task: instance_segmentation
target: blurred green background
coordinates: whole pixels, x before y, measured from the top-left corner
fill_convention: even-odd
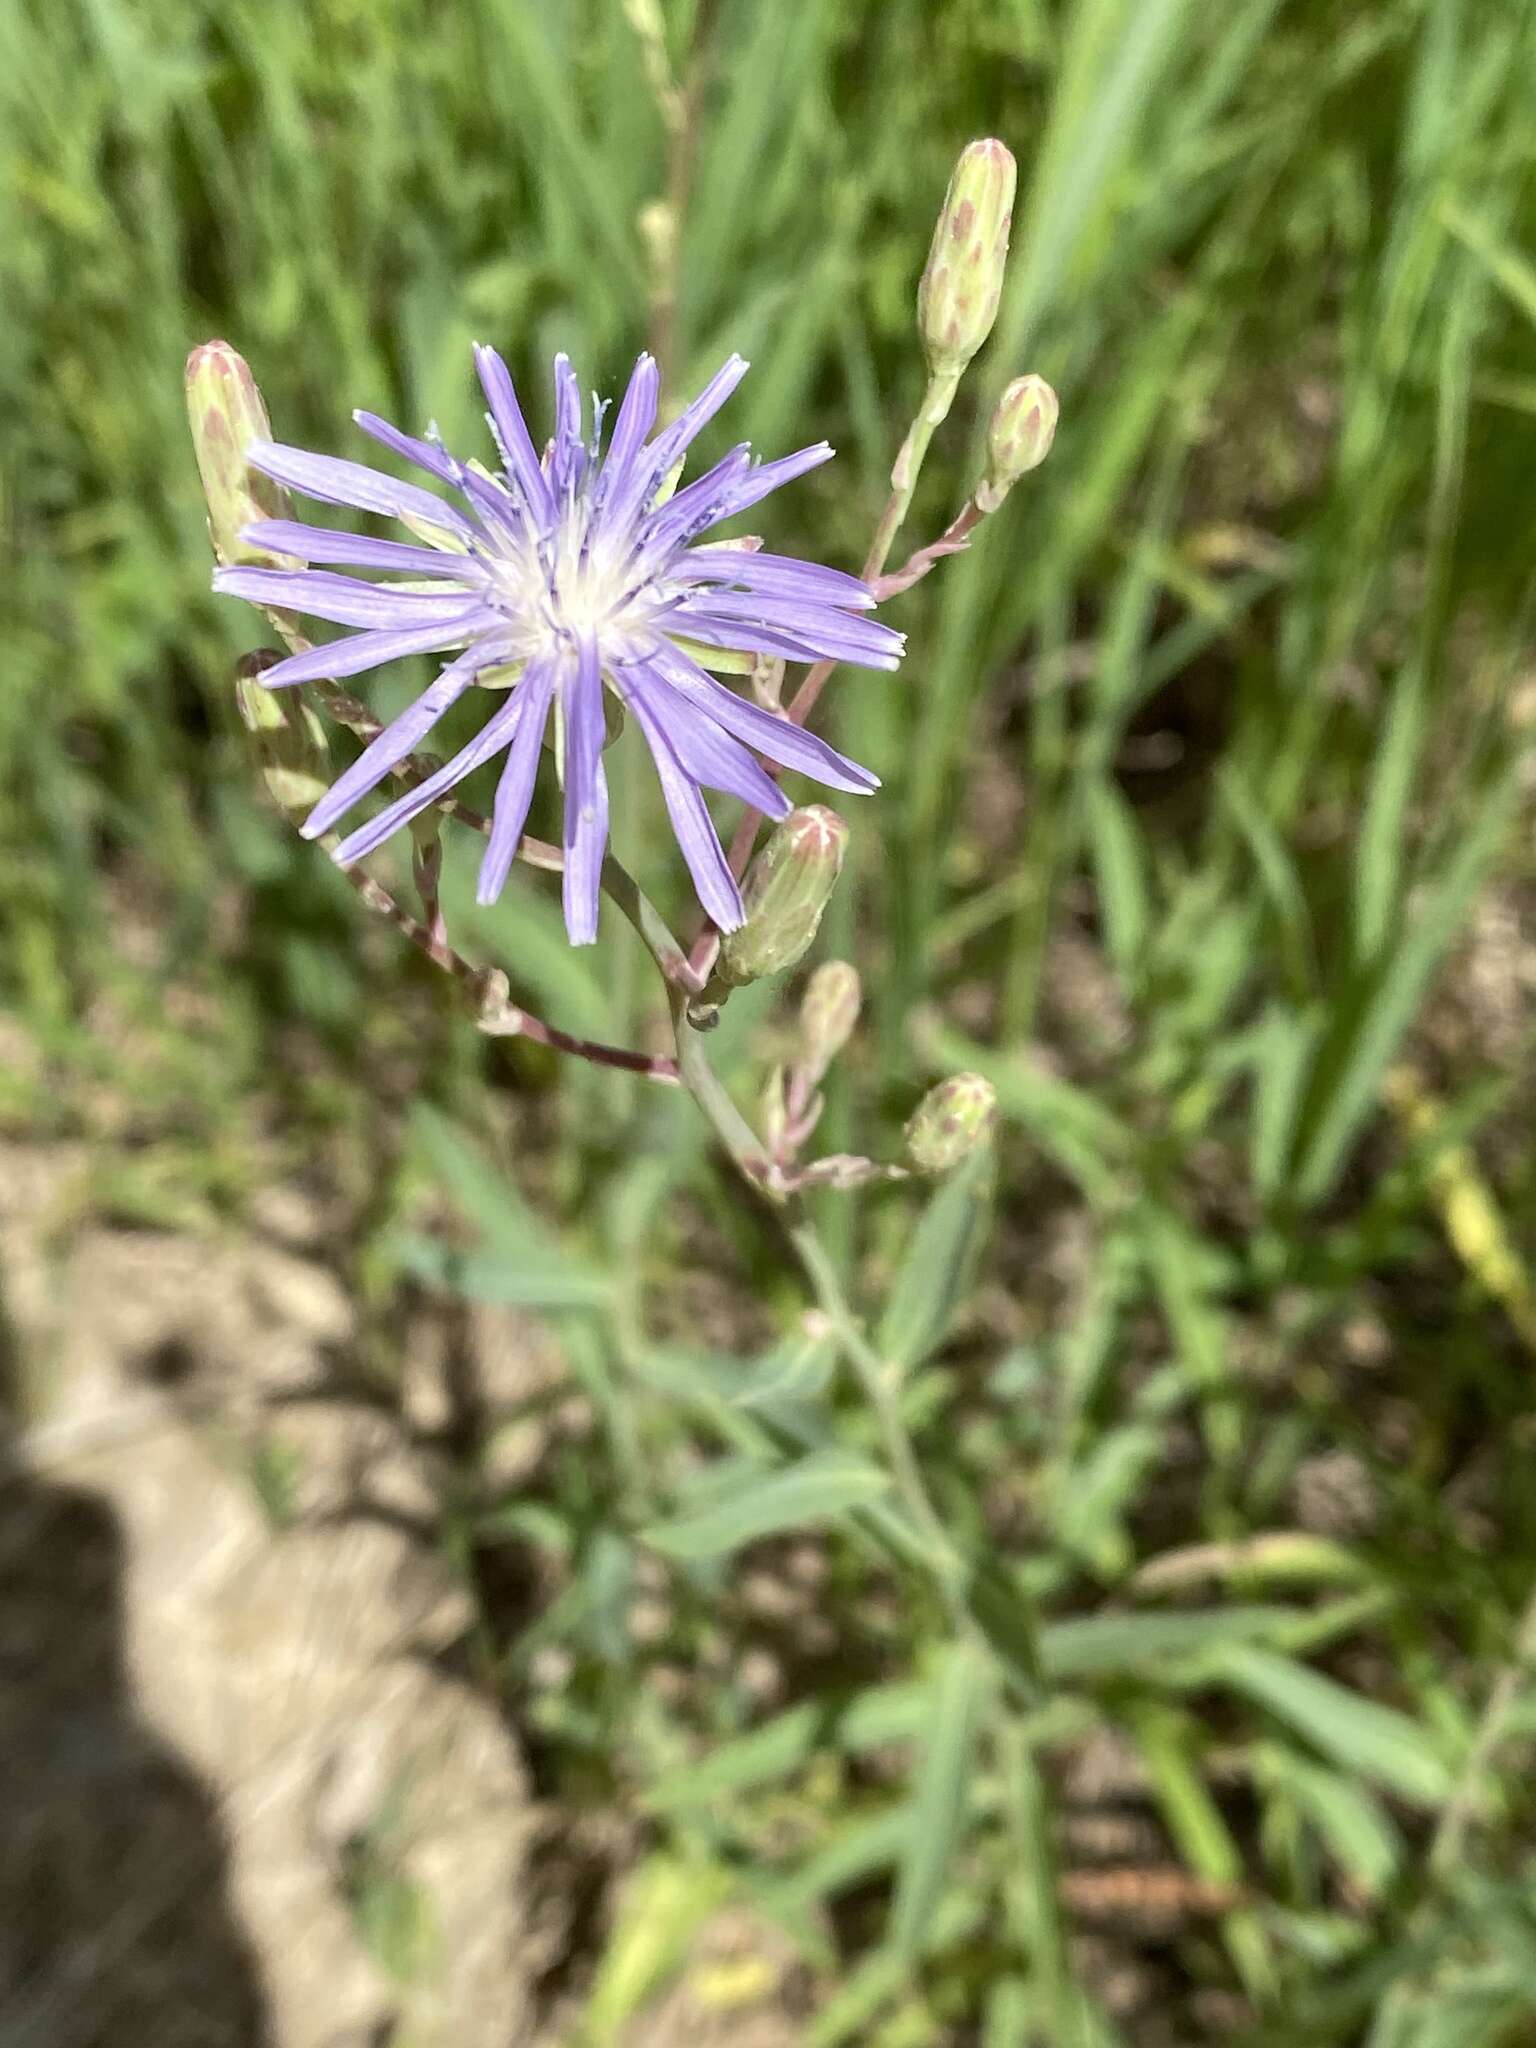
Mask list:
[[[336,1189],[347,1222],[324,1249],[366,1310],[355,1370],[391,1386],[401,1300],[446,1282],[425,1218],[447,1198],[492,1225],[522,1186],[550,1260],[627,1278],[616,1335],[483,1264],[481,1291],[548,1308],[608,1423],[601,1482],[559,1463],[501,1534],[547,1552],[564,1603],[538,1625],[573,1658],[552,1692],[492,1612],[482,1677],[539,1752],[549,1799],[645,1815],[643,1853],[728,1873],[797,1933],[819,1984],[806,2040],[1004,2044],[1083,2039],[1492,2044],[1536,2038],[1536,1865],[1519,1618],[1536,1575],[1529,1116],[1536,931],[1527,827],[1536,705],[1527,496],[1536,460],[1536,14],[1526,0],[785,0],[677,0],[661,32],[690,120],[671,150],[646,66],[646,13],[611,0],[4,0],[0,7],[0,515],[7,540],[0,719],[0,973],[14,1053],[0,1085],[8,1141],[88,1143],[74,1214],[129,1228],[238,1233],[259,1190],[293,1175]],[[959,558],[890,608],[912,647],[900,676],[842,674],[828,726],[883,775],[822,943],[864,972],[867,1018],[829,1103],[826,1149],[884,1149],[935,1074],[978,1067],[1002,1097],[995,1232],[952,1328],[911,1383],[911,1427],[945,1510],[1004,1549],[1061,1631],[1050,1703],[977,1750],[924,1936],[883,1934],[907,1794],[836,1731],[871,1688],[915,1687],[881,1734],[905,1758],[942,1628],[834,1545],[831,1592],[846,1648],[782,1680],[776,1750],[737,1754],[762,1717],[742,1687],[730,1574],[676,1590],[666,1654],[696,1671],[700,1629],[734,1646],[669,1705],[654,1698],[655,1648],[593,1628],[591,1572],[625,1577],[647,1506],[708,1442],[677,1359],[749,1360],[791,1325],[800,1297],[766,1222],[730,1208],[687,1106],[519,1048],[490,1051],[256,796],[228,692],[254,616],[215,599],[180,387],[185,351],[222,333],[252,362],[282,439],[355,455],[354,405],[475,445],[470,339],[502,347],[536,413],[556,347],[606,392],[658,332],[678,397],[738,348],[755,364],[723,430],[772,454],[826,435],[841,459],[767,509],[769,544],[857,567],[922,380],[912,294],[956,150],[990,132],[1016,151],[1021,188],[1002,315],[928,461],[909,538],[931,538],[971,488],[991,398],[1026,368],[1060,390],[1057,448]],[[573,956],[537,879],[462,931],[568,1029],[644,1033],[654,1005],[624,933]],[[1142,1847],[1098,1862],[1027,1796],[1106,1729],[1132,1760]],[[896,1191],[826,1212],[844,1269],[878,1301],[917,1207]],[[626,774],[621,851],[681,917],[679,866],[641,778]],[[729,1012],[727,1068],[749,1095],[777,1026],[760,990]],[[616,2040],[615,1919],[573,1978],[609,1987],[588,2038]],[[675,310],[657,310],[658,200],[678,199]],[[478,1515],[455,1501],[439,1532],[484,1594]],[[678,1789],[683,1757],[726,1756],[707,1808]]]

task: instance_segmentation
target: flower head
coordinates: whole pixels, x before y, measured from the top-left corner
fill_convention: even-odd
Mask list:
[[[603,762],[605,686],[634,717],[650,749],[676,836],[704,908],[723,931],[742,923],[742,901],[705,805],[704,788],[722,791],[781,820],[792,805],[757,757],[844,791],[868,792],[877,779],[789,720],[748,701],[707,672],[711,667],[746,668],[757,654],[895,668],[902,636],[862,615],[876,602],[863,582],[830,568],[699,537],[831,456],[825,443],[761,464],[743,443],[684,489],[675,485],[687,449],[746,373],[734,356],[675,421],[655,434],[659,378],[653,359],[641,355],[604,446],[600,405],[586,436],[577,376],[564,355],[554,362],[555,434],[539,457],[502,359],[489,347],[474,352],[501,464],[496,474],[359,411],[362,430],[457,494],[457,503],[368,467],[262,441],[246,449],[247,462],[266,476],[308,496],[400,519],[413,542],[360,537],[283,520],[261,520],[244,530],[249,545],[306,561],[382,571],[396,580],[374,582],[313,568],[221,567],[214,588],[260,603],[359,628],[351,637],[291,656],[263,674],[268,687],[355,675],[407,654],[456,652],[427,690],[362,752],[305,821],[307,836],[322,835],[381,782],[475,683],[503,693],[477,735],[451,761],[345,837],[335,855],[345,865],[365,856],[483,763],[505,756],[477,893],[484,903],[500,894],[522,835],[551,711],[564,784],[564,914],[573,943],[594,939],[609,806]]]

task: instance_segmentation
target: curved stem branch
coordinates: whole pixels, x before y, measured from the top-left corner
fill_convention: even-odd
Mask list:
[[[479,968],[452,949],[432,924],[420,921],[405,910],[379,881],[360,870],[343,870],[360,899],[404,936],[463,989],[473,1006],[477,1028],[490,1037],[523,1037],[595,1064],[627,1071],[664,1084],[679,1084],[678,1061],[666,1055],[654,1055],[572,1035],[548,1024],[512,1001],[507,978],[500,970]]]
[[[920,409],[911,424],[892,471],[891,490],[862,569],[862,581],[876,586],[897,534],[908,513],[932,434],[948,413],[959,379],[948,374],[931,376]],[[812,665],[786,709],[786,715],[792,723],[805,726],[838,662],[829,658]],[[749,808],[739,821],[729,851],[730,868],[738,881],[745,875],[765,814]],[[703,922],[688,957],[693,971],[706,976],[718,952],[719,935],[707,919]],[[775,778],[779,771],[772,763],[764,764]]]

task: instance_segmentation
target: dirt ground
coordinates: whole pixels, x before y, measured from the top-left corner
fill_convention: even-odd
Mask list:
[[[12,1151],[5,1164],[0,1222],[13,1378],[27,1424],[0,1470],[0,1801],[8,1818],[0,1864],[0,2045],[63,2048],[141,2041],[165,2048],[343,2048],[439,2041],[498,2048],[530,2038],[522,1991],[529,1800],[517,1748],[490,1705],[433,1668],[432,1656],[465,1628],[464,1595],[418,1534],[432,1507],[431,1474],[388,1413],[336,1395],[330,1360],[349,1335],[350,1308],[330,1274],[281,1237],[214,1246],[166,1234],[87,1229],[52,1247],[48,1222],[78,1163],[63,1151]]]

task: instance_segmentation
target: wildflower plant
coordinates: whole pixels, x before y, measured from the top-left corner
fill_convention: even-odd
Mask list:
[[[259,607],[282,643],[243,662],[235,693],[270,799],[346,873],[361,900],[454,981],[484,1033],[523,1038],[690,1093],[749,1194],[776,1211],[814,1297],[814,1324],[854,1373],[883,1451],[881,1465],[840,1455],[803,1417],[773,1423],[761,1446],[794,1481],[811,1517],[846,1512],[871,1543],[924,1586],[954,1624],[954,1684],[1037,1698],[1036,1624],[1018,1580],[962,1546],[929,1494],[906,1428],[899,1383],[913,1328],[941,1318],[971,1246],[996,1105],[977,1075],[952,1076],[913,1108],[900,1158],[812,1152],[827,1073],[856,1032],[862,992],[851,965],[825,961],[807,981],[788,1052],[751,1116],[728,1093],[710,1057],[710,1034],[737,989],[793,970],[812,947],[854,831],[880,832],[877,779],[810,728],[829,682],[842,664],[896,672],[905,644],[875,612],[956,552],[1051,447],[1057,402],[1038,375],[1009,383],[991,420],[985,464],[947,528],[889,568],[931,442],[998,311],[1014,186],[1011,154],[989,139],[963,152],[940,212],[917,300],[927,388],[896,455],[888,498],[858,576],[717,531],[832,457],[825,443],[760,461],[744,443],[690,478],[689,451],[747,373],[736,355],[665,425],[659,364],[641,354],[615,411],[587,399],[567,357],[556,357],[547,437],[542,442],[494,348],[474,350],[495,461],[489,465],[359,411],[356,426],[433,485],[275,440],[249,367],[226,342],[209,342],[190,357],[186,389],[216,560],[214,589]],[[473,961],[456,948],[440,898],[443,832],[480,834],[479,902],[497,899],[516,861],[558,880],[571,943],[598,940],[602,898],[637,930],[668,1000],[670,1052],[595,1042],[529,1010],[516,988],[517,961]],[[850,1301],[808,1196],[918,1175],[946,1182],[924,1222],[933,1256],[922,1303],[889,1302],[875,1341]],[[605,749],[626,717],[644,737],[701,918],[688,942],[670,930],[649,893],[669,854],[659,846],[632,875],[611,851]],[[437,676],[387,723],[346,687],[398,658],[441,656]],[[394,523],[388,536],[310,524],[293,517],[290,492]],[[445,716],[467,699],[482,706],[477,730],[446,763],[420,752]],[[365,863],[408,829],[417,907]],[[525,831],[541,774],[559,782],[563,822],[558,846]],[[500,767],[488,815],[465,802],[463,784],[493,760]],[[706,792],[739,806],[727,847],[719,837]],[[332,761],[332,727],[363,742],[346,766]],[[351,629],[350,636],[312,643],[299,617]],[[826,791],[866,799],[845,818],[818,799]]]

